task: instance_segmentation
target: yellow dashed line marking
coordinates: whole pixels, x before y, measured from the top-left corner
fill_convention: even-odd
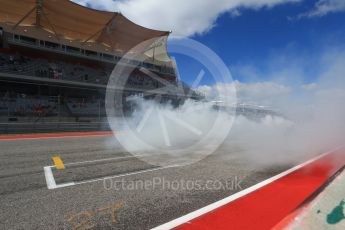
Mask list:
[[[63,162],[59,156],[54,156],[56,157],[52,157],[52,159],[55,165],[56,169],[65,169],[64,163]]]

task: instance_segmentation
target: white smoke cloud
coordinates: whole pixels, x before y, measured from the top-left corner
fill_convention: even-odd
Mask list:
[[[269,81],[247,83],[236,81],[231,84],[218,84],[211,86],[200,86],[198,89],[203,91],[210,100],[219,99],[214,97],[223,91],[234,90],[231,86],[235,86],[239,100],[246,100],[258,105],[272,105],[270,109],[278,109],[283,112],[283,116],[268,113],[260,117],[252,118],[239,114],[235,116],[227,111],[217,114],[209,103],[197,102],[188,102],[181,108],[176,110],[168,106],[156,106],[158,112],[171,118],[177,118],[199,129],[206,135],[213,124],[215,117],[220,118],[219,134],[225,134],[224,124],[232,124],[229,134],[223,142],[221,135],[217,136],[212,133],[208,139],[211,144],[217,143],[217,138],[222,144],[218,150],[231,154],[235,151],[242,150],[241,156],[253,163],[253,167],[272,166],[291,164],[309,158],[314,154],[322,153],[344,143],[345,129],[345,107],[343,106],[345,99],[345,48],[337,47],[333,49],[328,49],[314,61],[322,67],[314,77],[314,82],[305,84],[288,84],[294,82],[295,76],[290,75],[286,81],[281,80],[281,76],[286,76],[286,71],[274,71],[268,74],[277,76],[278,82],[273,79]],[[157,158],[164,151],[160,148],[166,144],[164,138],[157,111],[136,139],[137,138],[154,144],[157,148],[149,150],[150,154],[155,154],[154,158],[148,161],[159,164],[161,159]],[[174,143],[183,148],[191,143],[195,143],[197,136],[192,132],[181,129],[172,121],[168,119],[167,127],[170,137],[170,142]],[[200,152],[195,152],[188,150],[171,154],[174,163],[180,160],[190,162],[186,157],[190,156],[194,159],[200,159],[214,146],[208,145]],[[132,151],[145,152],[145,148],[130,135],[124,134],[122,141],[126,141]],[[137,110],[131,122],[137,125],[139,120],[144,117],[148,102],[142,102],[141,109]],[[309,65],[305,66],[304,58],[300,58],[300,69],[309,68]],[[286,59],[286,69],[292,62]],[[296,76],[299,83],[301,76]],[[192,155],[196,153],[200,155]]]
[[[197,88],[198,91],[202,93],[208,98],[215,101],[222,100],[217,96],[224,94],[221,92],[225,92],[231,90],[236,89],[237,97],[237,101],[240,103],[263,105],[271,106],[276,99],[290,95],[292,90],[289,86],[273,82],[262,82],[246,83],[242,83],[236,80],[232,83],[226,84],[217,84],[212,86],[204,85]]]
[[[158,0],[124,0],[120,1],[106,0],[99,0],[95,1],[89,0],[72,0],[76,3],[98,9],[110,11],[118,11],[122,13],[131,20],[140,25],[150,28],[161,30],[172,30],[174,35],[183,36],[190,36],[207,32],[215,26],[217,18],[224,13],[229,13],[233,16],[240,16],[242,8],[252,9],[257,10],[265,7],[270,8],[280,4],[298,2],[302,0],[225,0],[209,1],[191,0],[187,1],[183,0],[166,0],[162,1]]]
[[[136,156],[154,165],[166,166],[177,164],[188,164],[196,162],[202,159],[215,151],[222,143],[227,136],[235,116],[213,109],[213,103],[207,102],[196,102],[188,99],[184,104],[176,109],[169,104],[160,104],[151,100],[145,100],[142,98],[133,96],[129,99],[137,104],[136,108],[133,114],[123,122],[123,119],[115,118],[111,124],[112,127],[117,127],[118,123],[125,124],[122,130],[116,134],[116,137],[124,148]]]

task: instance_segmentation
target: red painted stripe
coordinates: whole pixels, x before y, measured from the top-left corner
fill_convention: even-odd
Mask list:
[[[176,228],[179,229],[213,229],[222,230],[220,229],[250,230],[254,229],[259,230],[271,229],[278,223],[287,216],[299,205],[317,189],[325,183],[329,177],[338,171],[345,163],[345,155],[343,150],[331,153],[271,183],[259,189],[228,204],[203,215],[187,223]]]
[[[53,133],[37,134],[33,134],[13,135],[6,135],[0,136],[0,140],[22,139],[31,139],[50,138],[69,137],[73,137],[92,136],[109,136],[113,135],[113,133],[109,131],[107,132],[81,132],[61,133]]]
[[[295,210],[282,220],[276,225],[271,229],[274,230],[283,230],[287,228],[294,220],[297,217],[301,215],[303,211],[307,209],[310,205],[310,204],[307,205],[299,208]]]

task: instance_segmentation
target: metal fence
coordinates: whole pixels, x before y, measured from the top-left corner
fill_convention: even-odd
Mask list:
[[[37,123],[28,123],[16,122],[12,123],[8,122],[9,123],[0,123],[0,134],[9,134],[32,133],[38,133],[61,132],[69,132],[90,131],[106,131],[110,130],[109,126],[107,122],[59,122]]]

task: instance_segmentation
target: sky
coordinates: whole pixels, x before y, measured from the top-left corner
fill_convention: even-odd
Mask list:
[[[315,90],[321,82],[327,82],[324,76],[340,78],[329,74],[334,73],[341,75],[345,74],[345,46],[345,0],[200,0],[117,0],[100,0],[96,1],[88,0],[73,0],[77,3],[97,9],[120,12],[131,20],[140,25],[159,30],[171,30],[173,35],[195,39],[213,50],[223,61],[230,71],[239,94],[245,97],[264,98],[272,98],[280,95],[284,96],[288,94],[301,95],[306,91]],[[176,58],[181,78],[191,85],[202,67],[188,58],[172,54]],[[201,82],[200,88],[207,92],[212,91],[212,87],[215,83],[208,72]],[[264,100],[259,103],[274,103]]]

